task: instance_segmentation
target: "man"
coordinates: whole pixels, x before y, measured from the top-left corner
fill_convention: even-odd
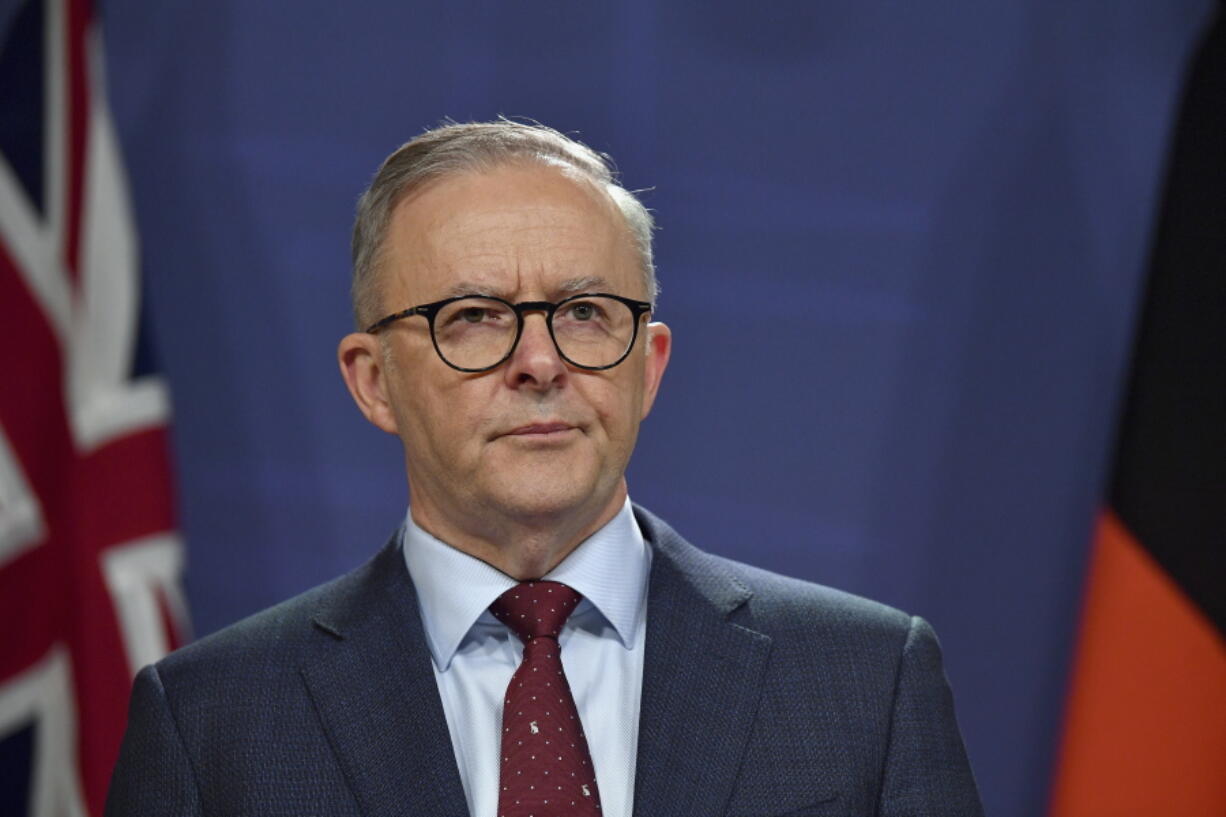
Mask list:
[[[933,633],[924,622],[878,604],[704,554],[628,499],[624,471],[669,359],[669,328],[649,321],[655,294],[650,215],[591,150],[548,128],[503,122],[439,127],[406,144],[385,162],[360,204],[354,238],[354,306],[360,331],[342,339],[338,357],[346,384],[365,418],[404,444],[410,508],[403,527],[373,560],[351,574],[178,651],[138,675],[128,729],[108,800],[108,814],[547,815],[978,815],[980,811]]]

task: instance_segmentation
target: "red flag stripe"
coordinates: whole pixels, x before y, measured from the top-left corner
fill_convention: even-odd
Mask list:
[[[1119,817],[1165,815],[1184,817],[1222,817],[1226,812],[1226,689],[1226,647],[1216,629],[1111,512],[1102,518],[1095,546],[1050,817]]]

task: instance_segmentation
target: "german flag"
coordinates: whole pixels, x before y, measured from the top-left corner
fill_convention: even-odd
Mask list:
[[[1050,817],[1226,817],[1226,30],[1220,5],[1218,16],[1202,42],[1189,73],[1169,159],[1167,183],[1153,244],[1149,280],[1122,418],[1109,499],[1094,544],[1051,807]]]

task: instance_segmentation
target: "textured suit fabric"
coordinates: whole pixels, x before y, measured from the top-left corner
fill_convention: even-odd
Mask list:
[[[653,551],[634,810],[635,815],[742,815],[981,815],[981,806],[958,731],[935,635],[922,619],[831,589],[783,577],[703,553],[646,511],[635,513]],[[140,673],[134,685],[129,723],[106,809],[110,817],[125,815],[465,815],[466,806],[413,591],[395,537],[373,560],[352,573],[178,651]]]

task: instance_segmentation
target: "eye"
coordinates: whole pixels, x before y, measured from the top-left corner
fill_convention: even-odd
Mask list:
[[[580,300],[568,303],[562,311],[562,316],[565,320],[580,323],[603,321],[607,315],[606,310],[595,300]]]
[[[459,305],[452,310],[447,310],[441,313],[442,323],[446,325],[463,325],[468,326],[495,325],[504,324],[508,319],[508,311],[500,305],[493,303],[472,303]]]

